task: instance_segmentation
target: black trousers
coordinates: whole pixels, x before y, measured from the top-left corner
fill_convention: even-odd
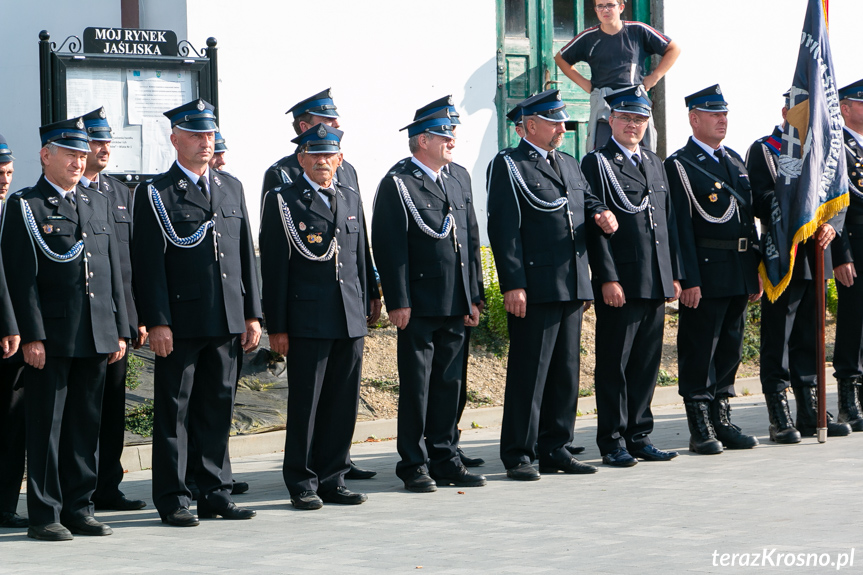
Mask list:
[[[540,460],[571,457],[564,447],[572,441],[578,400],[580,364],[580,342],[583,312],[583,301],[528,304],[525,317],[519,318],[511,314],[507,315],[510,340],[500,447],[500,455],[506,469],[524,463],[530,463],[538,444]]]
[[[467,403],[467,376],[469,360],[469,352],[470,340],[472,328],[466,326],[465,331],[464,350],[462,364],[462,378],[459,393],[458,406],[456,422],[456,435],[457,443],[460,439],[460,432],[458,429],[458,422],[460,421]]]
[[[26,413],[27,483],[27,501],[30,525],[40,525],[74,519],[93,514],[91,499],[97,480],[97,451],[102,397],[107,359],[106,354],[94,357],[76,358],[47,356],[43,370],[27,366],[23,375],[26,385],[25,399]]]
[[[344,476],[349,469],[350,461],[349,453],[356,421],[361,375],[364,337],[352,338],[328,339],[290,338],[286,365],[289,390],[283,475],[286,486],[293,497],[307,490],[325,493],[345,485]]]
[[[854,281],[852,287],[845,287],[837,280],[836,284],[838,301],[836,335],[833,363],[836,378],[855,378],[863,375],[863,274]],[[847,227],[854,261],[863,269],[863,226],[853,225]]]
[[[816,383],[816,354],[815,325],[816,283],[812,280],[796,280],[792,278],[787,288],[775,302],[771,303],[766,297],[761,300],[761,323],[760,376],[763,394],[781,391],[790,386],[814,387]]]
[[[25,404],[23,388],[15,389],[24,366],[23,362],[12,362],[0,360],[0,512],[16,513],[21,485],[24,475],[25,465]]]
[[[687,401],[711,401],[715,398],[734,397],[734,381],[741,360],[748,295],[739,295],[734,297],[712,298],[702,298],[695,309],[680,305],[677,342],[679,362],[679,393]]]
[[[102,416],[99,435],[98,477],[96,489],[92,497],[94,502],[109,502],[124,495],[119,487],[124,475],[122,465],[120,461],[124,445],[125,430],[126,392],[125,384],[129,350],[121,360],[107,366],[102,406]]]
[[[195,479],[202,496],[212,507],[222,507],[231,502],[230,492],[232,479],[228,449],[228,438],[230,433],[237,364],[237,334],[222,337],[175,339],[173,352],[165,358],[156,357],[154,376],[154,417],[152,490],[154,502],[160,515],[164,516],[180,507],[189,507],[191,494],[185,483],[189,440],[194,441],[199,450],[199,459]]]
[[[660,366],[664,326],[664,299],[627,299],[626,304],[619,308],[608,306],[600,298],[594,303],[597,317],[595,389],[597,408],[597,444],[603,456],[618,448],[636,450],[651,444],[649,436],[653,429],[653,415],[650,407]]]
[[[465,329],[463,316],[446,317],[411,317],[406,329],[398,331],[397,353],[400,384],[397,429],[397,449],[401,458],[395,472],[404,481],[420,468],[443,475],[450,474],[461,464],[457,454],[457,415],[463,363]]]

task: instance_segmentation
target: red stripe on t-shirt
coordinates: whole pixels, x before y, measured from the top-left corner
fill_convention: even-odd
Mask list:
[[[663,42],[668,43],[672,40],[667,37],[654,28],[644,23],[635,21],[624,21],[624,26],[635,25],[640,26],[644,28],[649,32],[655,35],[660,38]]]
[[[561,49],[561,53],[565,51],[577,41],[584,36],[591,33],[596,32],[599,28],[599,26],[594,26],[584,30],[575,37],[566,45]]]

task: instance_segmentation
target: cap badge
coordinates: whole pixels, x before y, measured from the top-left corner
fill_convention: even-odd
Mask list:
[[[327,98],[330,98],[331,100],[332,96],[331,89],[328,89],[327,92]]]
[[[203,101],[202,100],[198,100],[197,106],[196,106],[199,111],[204,111],[205,107],[205,105]]]
[[[717,84],[716,91],[717,92],[715,93],[720,94],[722,93],[720,88]]]
[[[556,95],[557,102],[562,100],[561,94],[558,92]]]
[[[327,134],[327,132],[326,128],[322,125],[317,129],[317,134],[319,138],[325,138]]]
[[[105,108],[101,108],[99,112],[99,114],[100,118],[105,119],[106,117],[106,113],[104,109]]]
[[[451,105],[450,106],[454,105],[453,99],[450,95],[447,99],[447,105]]]
[[[84,128],[84,124],[82,119],[80,118],[77,119],[76,126],[77,128],[82,129]]]

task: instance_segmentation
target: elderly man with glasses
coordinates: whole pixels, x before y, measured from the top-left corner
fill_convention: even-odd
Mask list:
[[[648,25],[640,22],[623,21],[621,17],[625,8],[625,1],[595,0],[595,9],[601,25],[585,29],[559,51],[554,60],[563,73],[585,91],[591,94],[587,149],[592,150],[602,147],[611,135],[607,123],[610,111],[605,102],[605,96],[614,91],[641,85],[647,90],[652,89],[674,64],[680,53],[680,49],[674,41]],[[642,146],[652,151],[656,150],[656,131],[650,118]],[[662,55],[661,60],[654,70],[648,74],[644,64],[647,58],[653,54]],[[579,62],[587,62],[591,71],[591,78],[587,79],[576,70],[575,65]]]

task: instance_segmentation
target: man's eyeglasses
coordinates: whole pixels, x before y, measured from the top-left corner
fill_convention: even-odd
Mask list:
[[[627,116],[619,115],[615,114],[614,118],[628,125],[630,124],[634,125],[638,127],[642,126],[649,118],[642,116]]]
[[[594,9],[598,12],[615,10],[614,9],[619,6],[619,3],[612,3],[610,4],[606,4],[596,5]]]

